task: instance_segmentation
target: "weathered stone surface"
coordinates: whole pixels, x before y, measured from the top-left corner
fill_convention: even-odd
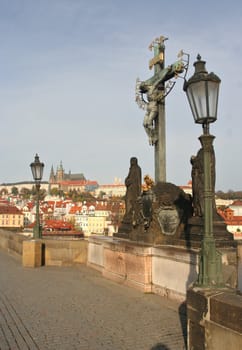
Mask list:
[[[196,349],[201,350],[205,349],[205,335],[204,318],[208,312],[209,306],[208,302],[210,297],[216,292],[212,290],[199,290],[195,288],[190,288],[187,292],[187,310],[188,332],[188,342],[189,346],[188,349]]]
[[[237,248],[238,254],[238,289],[242,295],[242,241],[240,241],[238,245],[238,250]]]
[[[195,322],[200,323],[203,317],[203,314],[207,312],[208,308],[208,304],[206,296],[203,292],[201,293],[196,291],[192,288],[187,290],[187,312],[188,318]]]
[[[17,254],[18,255],[22,255],[22,244],[25,239],[26,241],[26,237],[18,233],[5,230],[0,230],[0,246],[2,249],[10,251]]]
[[[205,329],[197,323],[189,320],[189,344],[193,344],[193,346],[191,347],[189,347],[189,349],[204,350],[205,348],[204,339],[205,341]]]
[[[188,220],[186,227],[181,236],[181,243],[182,243],[189,247],[200,248],[201,244],[204,234],[204,217],[192,216]],[[222,218],[214,211],[213,220],[213,231],[216,247],[236,247],[237,243],[234,239],[232,234],[227,231],[226,224]]]
[[[68,266],[85,263],[87,262],[87,248],[88,242],[82,239],[78,240],[57,240],[51,239],[53,240],[43,240],[44,245],[45,255],[44,253],[45,260],[44,262],[46,266]]]
[[[187,294],[187,306],[188,328],[188,349],[207,349],[211,350],[224,349],[238,349],[242,348],[242,296],[237,294],[235,290],[221,289],[205,289],[191,288]]]
[[[133,229],[129,234],[129,238],[134,241],[145,242],[151,244],[170,244],[174,245],[178,242],[185,227],[188,219],[191,215],[191,204],[190,197],[183,192],[179,187],[171,183],[163,182],[158,182],[152,189],[152,190],[143,194],[135,204],[134,209]]]
[[[126,284],[147,292],[151,292],[151,248],[147,246],[137,245],[131,242],[109,242],[105,241],[104,244],[104,264],[102,272],[104,276],[115,281],[122,282]]]
[[[229,349],[238,350],[242,349],[242,334],[234,331],[229,328],[222,327],[218,324],[209,321],[205,321],[205,325],[206,349],[213,350],[220,350],[225,349],[225,350]]]
[[[234,293],[222,293],[222,294],[215,296],[211,299],[210,306],[210,320],[215,322],[237,332],[242,333],[242,296],[238,295]]]
[[[24,267],[38,267],[42,266],[42,242],[39,240],[29,240],[23,242],[23,248],[22,263]]]
[[[88,244],[88,250],[87,263],[90,267],[90,265],[94,268],[100,271],[101,270],[103,269],[104,265],[104,256],[103,249],[104,251],[103,245],[96,240],[95,239],[93,240],[90,236]]]
[[[169,298],[176,296],[178,299],[180,293],[184,300],[188,286],[192,283],[197,279],[197,272],[198,258],[196,252],[187,249],[182,247],[166,246],[162,246],[158,247],[152,247],[152,288],[156,293],[161,295],[165,295]]]

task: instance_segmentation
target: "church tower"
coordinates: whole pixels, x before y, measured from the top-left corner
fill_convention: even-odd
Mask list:
[[[62,162],[61,160],[59,167],[57,167],[56,178],[56,182],[59,183],[63,181],[64,179],[64,171],[62,163]]]
[[[49,179],[49,183],[52,184],[56,182],[54,171],[53,165],[52,165],[50,174]]]

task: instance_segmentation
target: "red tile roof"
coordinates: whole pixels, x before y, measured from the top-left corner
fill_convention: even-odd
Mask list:
[[[231,205],[232,206],[242,206],[242,201],[238,200],[234,201]]]
[[[98,185],[97,181],[83,180],[64,180],[66,181],[61,181],[60,184],[63,185],[67,185],[71,186],[69,185],[81,186],[94,185]]]
[[[74,205],[76,206],[72,206],[70,209],[69,214],[76,214],[77,212],[81,212],[82,208],[82,206],[80,206]]]
[[[64,220],[45,220],[43,224],[45,230],[49,229],[56,230],[73,230],[73,225],[71,223],[63,221]]]
[[[22,211],[17,208],[17,207],[10,205],[0,205],[0,213],[1,215],[5,214],[14,215],[23,215]]]

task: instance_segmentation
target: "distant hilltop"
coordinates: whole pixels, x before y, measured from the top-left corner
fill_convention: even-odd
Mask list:
[[[74,174],[70,171],[66,173],[63,166],[62,160],[55,171],[53,165],[52,165],[49,177],[49,181],[41,181],[41,189],[45,190],[49,194],[54,187],[61,191],[66,192],[72,191],[85,192],[90,192],[96,195],[104,194],[108,196],[114,196],[121,197],[125,195],[126,191],[126,186],[122,184],[121,179],[115,178],[113,184],[107,184],[101,185],[95,180],[87,180],[83,173],[74,173]],[[0,185],[0,191],[5,190],[11,194],[13,186],[17,188],[19,192],[24,188],[31,190],[36,183],[33,181],[20,181],[22,182],[8,183],[4,183]]]

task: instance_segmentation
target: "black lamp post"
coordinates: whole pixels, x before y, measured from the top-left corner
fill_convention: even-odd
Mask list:
[[[33,237],[36,239],[42,238],[42,232],[40,224],[39,209],[39,195],[42,177],[43,175],[44,163],[40,162],[39,158],[40,157],[36,154],[34,162],[33,161],[30,165],[33,177],[35,181],[36,189],[36,223],[34,228]]]
[[[213,141],[215,137],[209,133],[209,124],[216,121],[217,117],[217,111],[219,91],[219,86],[221,81],[219,77],[213,73],[208,74],[205,67],[206,62],[201,60],[201,56],[197,55],[197,60],[194,64],[195,72],[193,76],[187,81],[185,81],[184,88],[191,108],[195,123],[202,124],[203,128],[203,134],[199,137],[202,147],[203,152],[204,178],[204,233],[200,257],[199,271],[198,280],[196,285],[203,287],[216,287],[223,286],[222,265],[221,253],[216,250],[215,241],[213,231],[213,214],[214,192],[212,184],[212,163]]]

